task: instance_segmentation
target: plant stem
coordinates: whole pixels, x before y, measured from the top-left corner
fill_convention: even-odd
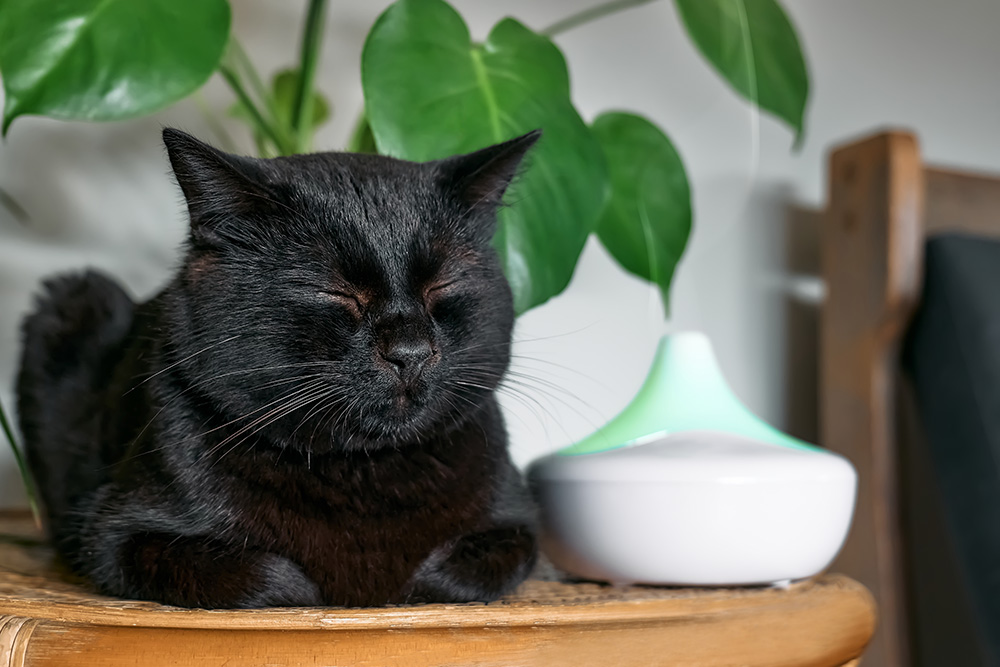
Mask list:
[[[271,118],[274,117],[273,101],[269,92],[257,70],[250,59],[246,51],[234,34],[230,38],[230,46],[234,59],[233,66],[241,68],[248,78],[250,86],[263,104],[269,109]]]
[[[232,153],[237,151],[236,145],[229,134],[211,111],[200,89],[194,93],[192,97],[198,109],[219,141],[221,146],[224,150]]]
[[[301,46],[299,85],[293,110],[292,123],[297,152],[308,150],[312,131],[313,94],[316,68],[323,32],[326,0],[310,0]]]
[[[29,220],[29,216],[27,212],[14,197],[1,187],[0,190],[0,204],[10,212],[14,217],[18,221],[26,224]]]
[[[539,32],[544,35],[551,37],[586,23],[620,11],[650,3],[655,0],[613,0],[587,9],[558,21]]]
[[[33,480],[29,472],[13,434],[13,431],[4,411],[2,404],[0,404],[0,428],[4,433],[9,443],[12,450],[26,490],[30,507],[37,527],[41,528],[41,518],[37,502],[37,495]]]
[[[292,153],[293,146],[285,141],[272,124],[267,121],[247,93],[235,71],[227,65],[219,65],[219,72],[226,81],[250,114],[256,127],[273,142],[281,153]]]
[[[45,541],[41,539],[16,535],[0,534],[0,543],[13,545],[23,547],[39,547],[45,545]]]

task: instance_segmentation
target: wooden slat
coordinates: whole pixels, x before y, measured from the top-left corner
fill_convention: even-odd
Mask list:
[[[840,666],[857,659],[874,631],[875,611],[870,593],[858,583],[836,574],[782,588],[680,589],[530,581],[508,599],[487,605],[427,605],[373,609],[314,608],[210,611],[185,609],[101,597],[66,579],[53,565],[52,554],[24,525],[0,522],[0,532],[18,536],[15,540],[0,541],[0,667],[72,667],[253,665],[428,666],[613,665],[617,667],[651,667],[659,665]]]
[[[501,623],[458,630],[443,627],[401,628],[390,630],[206,630],[87,625],[73,626],[43,623],[35,628],[24,656],[27,667],[122,667],[138,664],[148,667],[179,665],[193,667],[225,665],[329,665],[365,667],[436,667],[440,665],[537,665],[546,667],[592,665],[623,667],[652,667],[658,665],[747,665],[801,667],[808,665],[838,666],[856,657],[858,649],[871,630],[873,620],[863,607],[826,589],[807,603],[764,607],[721,615],[686,615],[670,621],[570,624],[555,622],[535,627],[506,627]]]
[[[957,231],[987,236],[1000,237],[1000,179],[984,175],[939,169],[929,168],[925,170],[926,190],[926,233],[931,234],[944,232]]]
[[[821,322],[821,444],[850,458],[859,472],[857,509],[851,532],[834,568],[857,579],[873,591],[880,609],[880,627],[865,657],[865,666],[907,667],[909,663],[903,569],[904,560],[898,502],[897,456],[893,431],[894,380],[900,339],[918,298],[923,238],[923,170],[915,137],[905,132],[886,132],[835,150],[830,161],[830,203],[824,224],[822,253],[827,290]]]
[[[836,577],[798,584],[788,590],[751,588],[731,589],[687,589],[644,587],[615,588],[596,584],[529,581],[514,596],[490,605],[479,604],[402,606],[370,609],[314,608],[280,608],[261,610],[208,610],[175,608],[147,602],[118,600],[95,595],[54,575],[26,576],[0,568],[0,613],[63,623],[91,623],[106,626],[133,626],[139,623],[148,628],[243,630],[269,629],[278,630],[388,630],[402,628],[468,628],[502,624],[506,627],[536,627],[554,624],[637,623],[667,621],[786,605],[821,588],[843,590],[853,595],[864,588],[845,578]]]

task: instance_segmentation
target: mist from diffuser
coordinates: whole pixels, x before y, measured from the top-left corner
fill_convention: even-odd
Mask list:
[[[854,508],[857,474],[847,459],[789,436],[765,423],[742,404],[729,387],[718,368],[709,340],[700,333],[681,333],[662,337],[649,374],[638,394],[622,412],[590,437],[532,463],[527,474],[543,513],[543,548],[556,566],[578,577],[612,582],[681,585],[750,585],[796,580],[819,573],[833,560],[846,538]]]

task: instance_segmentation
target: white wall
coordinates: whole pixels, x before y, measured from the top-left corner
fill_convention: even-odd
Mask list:
[[[805,44],[813,85],[803,150],[791,154],[791,133],[770,118],[756,118],[698,56],[683,33],[670,2],[658,2],[573,31],[557,39],[568,57],[577,105],[587,119],[608,108],[636,109],[657,121],[671,134],[686,162],[694,192],[695,232],[675,284],[671,329],[702,329],[713,338],[722,366],[737,393],[765,418],[807,436],[815,433],[815,309],[789,301],[793,289],[815,286],[797,275],[816,271],[814,218],[795,214],[798,208],[820,206],[825,188],[825,153],[831,144],[890,123],[918,129],[926,157],[935,162],[1000,172],[1000,4],[992,0],[784,0]],[[10,408],[18,351],[17,326],[41,276],[93,264],[118,276],[140,297],[151,295],[169,274],[184,227],[179,195],[172,183],[158,137],[161,125],[176,125],[211,140],[212,136],[194,104],[189,100],[151,118],[106,126],[20,118],[0,150],[0,182],[33,214],[27,229],[0,209],[0,399]],[[517,333],[521,369],[560,387],[548,392],[530,392],[529,408],[509,398],[514,453],[521,462],[583,436],[624,406],[641,381],[663,325],[655,292],[620,272],[596,245],[586,251],[571,288],[561,297],[522,318]],[[319,86],[333,100],[337,116],[318,136],[318,148],[342,147],[361,102],[358,63],[363,36],[386,2],[332,2]],[[265,72],[294,63],[303,0],[243,0],[234,3],[236,30]],[[454,0],[480,39],[502,15],[513,15],[532,27],[543,27],[585,4],[574,0]],[[23,495],[9,453],[0,446],[0,506],[23,504]],[[203,92],[210,108],[224,109],[230,95],[216,79]],[[251,148],[247,136],[236,130],[245,148]]]

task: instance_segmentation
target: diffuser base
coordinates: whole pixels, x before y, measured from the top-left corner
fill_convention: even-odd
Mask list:
[[[667,435],[632,446],[579,456],[556,454],[538,460],[529,468],[529,477],[543,514],[543,548],[557,567],[583,578],[603,581],[692,586],[770,584],[809,577],[823,570],[833,559],[845,538],[853,511],[857,474],[844,458],[818,449],[795,449],[724,432],[690,431]]]

